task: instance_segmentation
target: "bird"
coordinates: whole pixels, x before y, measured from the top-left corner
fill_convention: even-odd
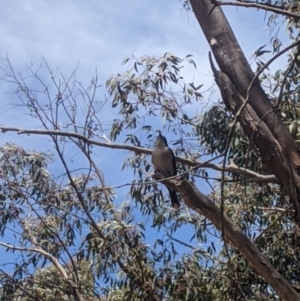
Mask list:
[[[161,173],[165,177],[171,177],[177,175],[176,163],[174,154],[172,150],[168,147],[167,138],[162,135],[160,131],[158,131],[159,134],[156,141],[155,147],[152,152],[152,163],[154,167],[156,173]],[[170,198],[173,209],[178,209],[180,206],[176,191],[174,191],[168,188]]]

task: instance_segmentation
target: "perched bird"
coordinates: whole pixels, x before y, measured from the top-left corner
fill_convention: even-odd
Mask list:
[[[163,135],[162,136],[160,130],[157,138],[155,147],[152,153],[152,162],[155,169],[155,172],[160,172],[163,176],[168,177],[175,176],[177,173],[175,158],[173,151],[168,147],[168,144],[166,139]],[[177,210],[180,206],[180,205],[176,192],[177,191],[173,191],[168,188],[169,194],[171,201],[172,207]]]

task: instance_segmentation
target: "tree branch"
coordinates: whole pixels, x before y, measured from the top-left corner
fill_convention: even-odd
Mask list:
[[[257,243],[262,236],[267,232],[269,231],[269,229],[273,227],[279,220],[283,218],[283,216],[294,206],[292,205],[288,206],[290,207],[280,210],[282,211],[276,219],[265,229],[255,238],[254,243]]]
[[[38,253],[42,255],[46,258],[50,260],[52,263],[57,269],[63,278],[74,290],[76,294],[76,296],[79,301],[83,301],[83,300],[80,294],[79,294],[77,285],[70,279],[69,278],[65,270],[61,265],[56,258],[44,250],[39,247],[33,248],[26,248],[14,246],[1,242],[0,241],[0,246],[2,246],[12,250],[16,250],[24,252],[29,252]]]
[[[56,136],[62,136],[71,138],[77,138],[90,145],[94,145],[114,149],[120,149],[132,151],[137,153],[152,154],[152,150],[147,148],[139,147],[131,145],[112,143],[106,142],[102,142],[88,138],[83,135],[77,133],[71,132],[67,132],[55,130],[42,130],[26,129],[11,127],[0,126],[0,130],[4,133],[9,132],[17,132],[18,135],[25,134],[41,135]],[[210,159],[209,162],[194,161],[176,156],[176,161],[180,163],[185,164],[192,167],[199,168],[210,168],[217,171],[223,171],[243,175],[249,178],[248,181],[254,181],[262,183],[271,183],[278,182],[278,179],[273,175],[262,175],[251,170],[239,167],[232,162],[224,168],[222,164],[220,165],[212,163]]]
[[[29,293],[30,292],[26,290],[28,289],[24,289],[23,285],[20,285],[19,281],[17,281],[3,270],[1,269],[0,268],[0,272],[3,274],[15,285],[26,295],[27,295],[32,298],[32,300],[40,301],[40,299],[39,299],[33,295]],[[2,290],[3,288],[3,284],[1,288]],[[4,297],[3,295],[2,298]]]
[[[162,182],[167,186],[178,191],[186,204],[200,214],[203,215],[211,221],[219,230],[224,229],[225,237],[230,240],[233,245],[238,249],[251,264],[256,271],[264,278],[266,282],[270,284],[280,297],[284,300],[295,301],[299,301],[300,297],[291,286],[272,265],[266,256],[263,255],[259,250],[243,232],[240,228],[229,219],[225,212],[223,212],[223,219],[221,219],[221,211],[208,197],[203,194],[193,185],[183,178],[176,180],[165,180],[158,174],[154,174],[152,177],[156,180],[163,180]]]
[[[235,2],[227,2],[212,0],[212,3],[216,5],[217,6],[236,6],[249,8],[253,7],[254,8],[262,9],[266,11],[275,12],[273,13],[284,15],[288,17],[297,18],[295,19],[300,19],[300,15],[287,10],[270,5],[263,4],[252,2],[237,1]]]

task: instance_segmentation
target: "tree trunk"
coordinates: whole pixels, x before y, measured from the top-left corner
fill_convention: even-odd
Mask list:
[[[241,124],[245,133],[256,145],[259,149],[264,163],[275,175],[284,186],[295,206],[298,218],[300,221],[300,179],[298,170],[300,166],[300,159],[295,141],[282,121],[274,109],[258,81],[255,81],[250,93],[249,99],[247,100],[248,108],[245,107],[243,111],[249,111],[249,106],[251,109],[250,116],[251,120],[243,118]],[[225,74],[236,90],[239,101],[235,101],[234,105],[226,103],[227,100],[222,93],[223,99],[229,109],[235,114],[245,100],[248,87],[253,79],[254,75],[233,33],[221,8],[213,5],[210,0],[190,0],[194,13],[206,37],[222,73]],[[221,92],[225,88],[220,86]]]

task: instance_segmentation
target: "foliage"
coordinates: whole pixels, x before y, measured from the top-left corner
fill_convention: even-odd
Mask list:
[[[268,173],[258,150],[251,140],[247,138],[239,124],[235,126],[229,141],[234,118],[220,101],[200,116],[197,110],[205,97],[200,83],[186,83],[181,73],[188,64],[197,67],[190,54],[183,59],[166,52],[162,57],[144,56],[140,58],[130,57],[122,61],[129,69],[108,79],[106,83],[108,94],[103,101],[99,96],[100,87],[97,73],[88,87],[75,80],[75,73],[68,78],[54,74],[46,63],[36,70],[31,66],[27,75],[17,75],[8,59],[3,69],[4,79],[12,84],[22,109],[26,108],[29,117],[46,131],[38,130],[29,134],[46,136],[52,147],[51,153],[33,151],[12,143],[3,144],[0,149],[0,229],[3,239],[0,246],[15,254],[15,262],[0,269],[1,300],[259,300],[277,300],[276,294],[229,242],[222,243],[222,233],[216,230],[210,221],[182,205],[178,212],[171,208],[163,186],[151,180],[151,162],[147,152],[138,147],[152,147],[158,126],[163,118],[163,128],[176,155],[193,162],[205,158],[212,160],[221,156],[228,149],[228,160],[243,169],[248,169],[263,176]],[[297,284],[300,278],[298,262],[299,254],[299,229],[295,222],[293,209],[289,205],[286,194],[277,182],[249,181],[246,176],[224,171],[223,176],[203,167],[194,168],[179,161],[178,170],[200,188],[205,182],[211,186],[210,198],[219,206],[224,199],[224,211],[260,249],[291,284]],[[299,139],[299,111],[298,107],[299,73],[299,55],[297,50],[289,55],[287,68],[271,74],[267,70],[260,78],[263,87],[295,139]],[[99,153],[106,148],[132,150],[123,164],[123,182],[119,187],[116,178],[108,179],[116,186],[110,186],[100,166]],[[255,53],[257,66],[262,66],[261,56],[270,53],[262,46]],[[113,119],[108,133],[104,120],[108,110],[113,110]],[[288,28],[297,31],[298,25],[288,20]]]

